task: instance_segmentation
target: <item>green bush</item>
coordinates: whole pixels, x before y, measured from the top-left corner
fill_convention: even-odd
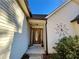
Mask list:
[[[58,42],[60,43],[56,43],[57,46],[53,48],[57,51],[58,59],[79,59],[79,37],[77,36],[73,36],[75,37],[68,36],[70,37],[65,37],[61,38],[62,39]]]
[[[57,53],[53,53],[50,57],[50,59],[60,59],[58,54]]]

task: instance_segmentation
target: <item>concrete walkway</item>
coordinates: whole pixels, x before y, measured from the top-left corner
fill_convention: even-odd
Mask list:
[[[39,45],[34,45],[30,47],[26,53],[27,54],[29,55],[29,59],[43,59],[43,54],[45,54],[45,52],[44,48]]]

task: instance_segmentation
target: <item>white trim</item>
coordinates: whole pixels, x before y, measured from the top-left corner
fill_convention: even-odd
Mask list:
[[[44,18],[49,18],[51,16],[60,9],[70,2],[72,0],[69,0],[67,1],[62,5],[54,11]]]

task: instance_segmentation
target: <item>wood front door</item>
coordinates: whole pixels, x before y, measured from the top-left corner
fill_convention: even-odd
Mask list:
[[[42,44],[43,42],[43,29],[37,28],[32,28],[31,31],[31,44]]]

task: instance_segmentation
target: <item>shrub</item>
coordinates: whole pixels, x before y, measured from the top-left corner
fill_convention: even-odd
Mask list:
[[[79,37],[77,36],[73,36],[75,37],[68,36],[70,37],[65,37],[61,38],[62,39],[58,42],[60,43],[56,43],[57,46],[53,48],[57,51],[57,54],[59,58],[60,59],[79,59]]]
[[[58,54],[57,53],[53,53],[50,57],[50,59],[60,59]]]

